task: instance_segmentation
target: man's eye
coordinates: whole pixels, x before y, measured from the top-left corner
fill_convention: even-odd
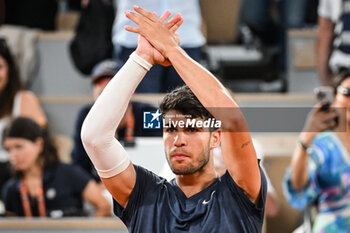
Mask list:
[[[188,130],[186,131],[191,132],[198,132],[199,130],[197,128],[191,127],[186,129]]]
[[[176,132],[176,129],[174,128],[168,128],[167,127],[166,132]]]

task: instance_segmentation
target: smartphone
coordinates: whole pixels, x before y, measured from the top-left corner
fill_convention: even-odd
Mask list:
[[[321,106],[321,111],[328,111],[329,108],[333,101],[334,95],[333,88],[331,87],[325,86],[321,86],[314,89],[314,94],[315,92],[316,97],[319,102],[323,101],[326,103]],[[334,118],[336,125],[338,125],[339,121],[339,117],[338,116]]]
[[[323,111],[327,111],[332,103],[333,101],[333,88],[331,87],[325,86],[321,86],[314,89],[314,93],[316,96],[318,102],[324,102],[326,103],[322,105],[321,110]]]

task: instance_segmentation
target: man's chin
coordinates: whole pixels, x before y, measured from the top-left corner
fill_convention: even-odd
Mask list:
[[[171,166],[171,170],[172,170],[174,174],[179,175],[189,175],[194,174],[197,170],[196,168],[192,167],[177,167]]]
[[[176,170],[172,172],[176,175],[190,175],[194,173],[195,172],[187,171],[180,170]]]

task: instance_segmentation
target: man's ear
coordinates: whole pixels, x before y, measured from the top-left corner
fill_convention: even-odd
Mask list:
[[[220,130],[216,130],[212,132],[211,131],[210,145],[210,149],[213,149],[219,146],[220,145],[222,132]]]

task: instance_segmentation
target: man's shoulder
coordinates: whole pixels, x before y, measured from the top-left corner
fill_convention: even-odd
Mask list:
[[[137,179],[140,179],[150,181],[159,181],[163,182],[166,181],[165,179],[159,176],[153,172],[141,166],[133,164],[136,173]]]

